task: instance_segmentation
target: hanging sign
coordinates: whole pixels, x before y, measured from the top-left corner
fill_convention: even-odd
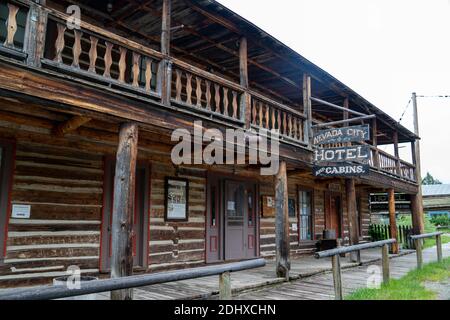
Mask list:
[[[364,175],[369,174],[370,170],[370,166],[367,164],[349,164],[345,163],[343,164],[339,164],[324,166],[313,166],[313,172],[316,177],[358,177]]]
[[[363,125],[359,126],[355,126],[342,128],[337,128],[326,130],[322,130],[314,134],[313,141],[314,145],[327,144],[339,143],[352,142],[362,142],[370,140],[370,129],[369,125]]]
[[[370,159],[371,155],[369,146],[354,146],[350,147],[333,148],[323,149],[319,149],[315,150],[315,154],[314,159],[315,163],[332,162],[344,162],[351,161],[362,162],[367,163]]]

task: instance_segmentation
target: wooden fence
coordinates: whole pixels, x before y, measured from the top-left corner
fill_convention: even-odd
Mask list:
[[[412,241],[410,237],[413,233],[413,229],[412,226],[397,226],[397,234],[398,240],[397,238],[398,243],[402,245],[404,249],[415,249],[414,241]],[[384,240],[391,239],[390,225],[373,224],[369,226],[369,234],[373,241],[380,241]]]

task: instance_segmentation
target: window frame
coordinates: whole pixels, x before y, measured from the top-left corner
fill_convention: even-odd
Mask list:
[[[297,189],[296,201],[298,226],[298,235],[299,243],[303,243],[308,242],[315,241],[316,237],[315,232],[315,219],[314,198],[315,194],[314,189],[301,186],[298,186]],[[301,236],[302,225],[301,221],[301,217],[307,215],[302,215],[301,212],[301,206],[302,202],[300,200],[300,192],[306,192],[310,194],[310,213],[308,216],[310,217],[310,221],[311,235],[310,239],[302,239]]]
[[[13,182],[15,163],[16,146],[14,141],[4,139],[0,139],[0,148],[3,148],[2,153],[0,167],[0,235],[2,235],[2,239],[0,239],[0,265],[4,265],[4,260],[6,256],[8,233],[8,228],[12,204],[11,198]]]
[[[188,222],[189,220],[189,193],[190,183],[189,179],[185,178],[172,177],[167,176],[165,179],[164,204],[165,202],[164,216],[164,220],[166,223],[175,222]],[[186,210],[184,218],[172,218],[168,216],[168,199],[169,185],[169,181],[174,181],[185,182],[186,184],[186,206],[185,210]]]

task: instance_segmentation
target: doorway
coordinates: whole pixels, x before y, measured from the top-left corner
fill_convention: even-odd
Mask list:
[[[258,209],[257,202],[257,184],[253,182],[218,177],[210,175],[208,179],[207,232],[206,231],[207,251],[207,262],[210,263],[224,261],[242,260],[256,258],[258,253],[257,227],[258,223],[257,216]]]
[[[342,238],[342,197],[340,194],[327,192],[325,196],[326,211],[325,216],[325,229],[333,232],[336,238]]]

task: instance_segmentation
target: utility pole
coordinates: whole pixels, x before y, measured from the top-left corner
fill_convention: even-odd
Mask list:
[[[422,181],[421,170],[420,147],[420,139],[416,139],[414,143],[413,152],[414,163],[415,165],[416,178],[418,185],[418,191],[417,195],[412,195],[413,222],[415,234],[424,232],[423,206],[422,193]],[[412,97],[413,106],[414,128],[414,132],[416,136],[420,136],[418,114],[417,94],[413,92]]]

